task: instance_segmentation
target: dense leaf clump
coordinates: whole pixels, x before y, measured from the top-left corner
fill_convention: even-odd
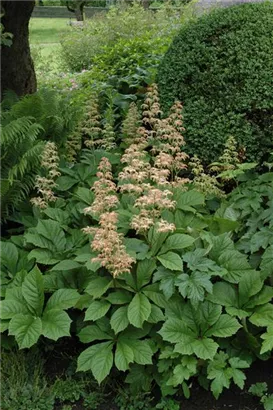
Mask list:
[[[185,111],[184,122],[186,130],[185,138],[187,143],[189,153],[197,155],[208,162],[217,158],[226,140],[230,135],[234,136],[239,143],[246,148],[246,155],[249,160],[256,160],[264,157],[272,147],[273,93],[273,62],[272,58],[273,46],[273,4],[260,4],[242,5],[220,10],[216,10],[183,27],[167,53],[159,69],[158,81],[162,104],[166,113],[176,98],[184,104]]]
[[[272,355],[273,344],[272,229],[273,173],[269,172],[257,176],[252,163],[245,169],[235,154],[234,141],[228,141],[222,157],[213,167],[214,175],[205,174],[198,157],[189,159],[184,152],[183,124],[180,101],[175,103],[168,118],[162,120],[157,86],[148,87],[141,113],[135,104],[131,105],[120,134],[101,128],[95,105],[84,119],[84,126],[79,127],[79,148],[59,162],[54,144],[48,141],[40,165],[48,170],[44,177],[38,176],[37,197],[30,200],[34,206],[14,214],[12,219],[20,226],[2,240],[0,262],[2,275],[1,330],[7,346],[14,342],[21,350],[52,343],[62,338],[78,339],[77,373],[91,372],[95,380],[100,384],[116,378],[129,387],[132,398],[152,391],[153,386],[158,385],[163,397],[176,394],[189,398],[191,387],[196,381],[210,389],[216,399],[233,383],[243,390],[246,377],[244,371],[257,359],[268,360]],[[238,187],[227,196],[224,190],[226,181],[230,184],[235,181]],[[60,383],[55,389],[55,397],[69,397]],[[113,133],[116,141],[122,136],[122,145],[112,144]],[[192,179],[183,177],[193,167]]]

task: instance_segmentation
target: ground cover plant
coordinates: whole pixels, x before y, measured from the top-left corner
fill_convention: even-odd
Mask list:
[[[67,137],[73,130],[80,116],[80,110],[71,104],[71,99],[65,96],[59,95],[52,90],[41,90],[33,95],[26,96],[20,100],[14,93],[8,93],[2,102],[1,123],[1,129],[2,133],[1,142],[1,162],[2,167],[1,180],[1,220],[4,219],[20,206],[24,200],[29,195],[35,184],[35,178],[41,167],[40,157],[43,151],[46,140],[55,141],[61,153],[64,148]],[[16,145],[16,151],[13,150]]]
[[[272,173],[265,170],[261,176],[255,174],[254,163],[249,172],[242,172],[234,141],[229,141],[223,155],[222,168],[217,170],[214,163],[212,175],[204,173],[197,157],[188,159],[184,151],[183,125],[180,102],[176,102],[168,118],[162,119],[157,87],[148,88],[141,114],[133,104],[121,129],[123,144],[115,145],[118,136],[98,118],[94,101],[92,114],[79,130],[81,150],[72,152],[60,166],[56,145],[52,141],[46,144],[43,156],[44,175],[37,177],[37,195],[31,199],[32,206],[12,217],[20,227],[2,242],[1,266],[3,278],[1,310],[2,330],[10,342],[16,342],[21,349],[75,335],[82,344],[77,361],[77,372],[91,372],[98,384],[104,384],[114,374],[131,389],[128,396],[146,393],[157,385],[163,397],[179,394],[189,398],[193,381],[210,390],[216,398],[234,384],[243,389],[246,377],[245,372],[256,359],[269,360],[272,353],[272,244]],[[226,197],[225,182],[236,185],[238,169],[244,181]]]
[[[228,407],[238,410],[272,408],[273,241],[272,212],[273,190],[272,157],[269,150],[266,163],[257,156],[246,162],[252,147],[229,133],[223,135],[222,144],[211,162],[202,160],[204,151],[188,149],[187,108],[174,99],[166,111],[155,84],[151,85],[158,65],[181,22],[194,26],[189,7],[190,23],[186,13],[182,16],[163,6],[162,14],[153,15],[158,27],[148,25],[147,14],[135,4],[129,19],[127,8],[112,9],[113,22],[106,27],[107,18],[98,17],[88,28],[97,40],[95,28],[101,28],[108,43],[102,50],[96,49],[88,72],[59,73],[60,66],[53,63],[52,75],[46,79],[43,71],[49,60],[42,61],[37,49],[39,92],[21,99],[8,92],[2,104],[2,181],[1,204],[4,211],[1,246],[1,285],[2,405],[5,409],[52,410],[154,410],[158,409],[219,410]],[[65,30],[74,46],[84,33],[66,26]],[[167,37],[157,41],[159,27]],[[112,34],[115,34],[115,52],[111,52]],[[137,28],[131,34],[129,25]],[[140,38],[145,45],[140,49]]]
[[[233,135],[240,145],[247,148],[247,159],[256,161],[258,157],[266,160],[268,153],[272,151],[272,61],[271,57],[273,46],[272,3],[266,2],[261,4],[246,4],[224,9],[218,9],[200,18],[195,22],[183,27],[168,51],[158,71],[158,82],[164,110],[166,113],[176,98],[181,100],[185,108],[184,118],[186,130],[185,137],[189,153],[198,155],[208,163],[215,160],[219,155],[228,136]]]

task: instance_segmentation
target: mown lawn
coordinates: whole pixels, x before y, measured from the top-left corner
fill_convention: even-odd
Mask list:
[[[66,18],[31,18],[29,27],[30,35],[30,43],[33,44],[59,43],[61,35],[71,29],[68,24],[69,20]]]
[[[62,35],[71,30],[71,28],[68,23],[70,19],[64,18],[31,18],[29,26],[30,37],[30,43],[32,50],[32,54],[35,61],[35,53],[34,49],[37,49],[36,53],[39,52],[40,56],[39,60],[44,62],[52,69],[56,70],[59,66],[59,60],[58,56],[61,47],[60,42]]]

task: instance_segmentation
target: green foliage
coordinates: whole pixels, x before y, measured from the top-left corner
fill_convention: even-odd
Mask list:
[[[268,387],[266,382],[262,383],[258,383],[251,385],[251,386],[248,391],[255,396],[259,397],[260,399],[260,401],[263,406],[265,410],[272,410],[273,408],[273,394],[268,394]]]
[[[85,388],[85,384],[87,384],[82,380],[80,380],[69,378],[65,379],[57,379],[54,384],[52,390],[55,397],[57,399],[61,402],[69,401],[69,402],[73,403],[79,400],[81,397]]]
[[[66,63],[71,71],[80,71],[84,69],[91,69],[88,79],[105,80],[105,76],[114,75],[126,76],[135,72],[137,67],[142,66],[147,68],[154,66],[157,62],[160,56],[164,54],[173,36],[177,29],[177,23],[179,19],[177,12],[169,10],[167,17],[165,9],[156,13],[145,11],[139,4],[135,3],[131,6],[126,7],[118,6],[111,8],[109,12],[96,15],[91,21],[87,22],[82,30],[75,30],[62,38],[62,55]]]
[[[38,137],[43,129],[40,124],[36,123],[32,117],[21,117],[16,119],[12,119],[4,116],[2,120],[1,145],[1,198],[2,218],[6,218],[29,194],[34,184],[35,176],[40,167],[40,155],[43,149],[44,144]]]
[[[134,396],[132,396],[129,390],[120,389],[115,400],[115,402],[120,410],[149,410],[153,407],[151,407],[152,398],[151,398],[149,393],[140,393]]]
[[[170,410],[178,410],[180,409],[180,405],[175,401],[171,399],[169,399],[163,398],[155,407],[155,409]]]
[[[4,410],[53,410],[54,406],[54,396],[48,386],[44,376],[43,367],[43,362],[41,358],[38,354],[31,351],[27,353],[23,352],[12,352],[2,352],[1,359],[1,408]]]
[[[9,104],[9,101],[3,101],[5,109],[5,116],[7,116],[8,121],[19,119],[23,117],[33,117],[36,123],[42,127],[39,138],[55,142],[59,148],[65,143],[67,137],[78,121],[81,111],[76,107],[72,105],[69,96],[44,88],[34,94],[26,96],[20,99],[14,100],[17,102]]]
[[[69,99],[60,95],[53,91],[45,90],[41,90],[35,94],[23,97],[19,101],[14,93],[7,94],[2,103],[1,148],[1,198],[2,218],[5,219],[13,213],[16,208],[29,196],[34,186],[35,181],[35,177],[39,172],[41,165],[41,156],[44,146],[44,140],[48,139],[56,142],[61,152],[64,151],[64,146],[68,135],[75,126],[80,112],[70,105]]]
[[[118,373],[129,386],[129,392],[119,405],[147,409],[148,400],[140,398],[157,384],[163,397],[177,393],[189,397],[192,380],[196,378],[209,380],[211,390],[216,398],[233,383],[242,389],[245,381],[244,371],[257,357],[265,360],[270,357],[272,349],[273,292],[272,285],[272,173],[266,172],[259,176],[252,171],[240,177],[245,180],[226,198],[218,199],[199,191],[193,180],[178,180],[171,160],[172,172],[161,186],[151,175],[160,176],[159,158],[169,158],[163,147],[159,157],[154,154],[158,146],[158,140],[149,138],[145,143],[133,144],[124,152],[123,148],[115,146],[109,151],[94,148],[82,150],[74,163],[63,161],[55,192],[57,200],[45,209],[33,208],[29,213],[16,216],[21,230],[3,242],[1,261],[4,284],[1,304],[2,332],[13,337],[20,348],[29,348],[44,337],[54,341],[75,334],[86,347],[81,349],[77,362],[77,372],[91,372],[95,380],[102,386]],[[88,393],[66,387],[73,383],[69,378],[55,385],[61,400],[73,393],[72,400],[85,399]],[[145,115],[164,131],[165,123],[153,118],[153,106]],[[179,134],[170,128],[169,142]],[[267,235],[259,234],[252,245],[251,239],[268,227]],[[186,164],[179,162],[182,175]],[[179,147],[174,146],[175,151],[184,156]],[[135,133],[140,138],[142,128]],[[152,99],[156,96],[149,91]]]
[[[186,149],[188,153],[197,155],[207,163],[215,161],[223,148],[225,142],[230,135],[234,136],[241,147],[245,147],[247,159],[254,161],[267,158],[268,151],[272,146],[272,102],[270,97],[273,91],[272,72],[272,62],[273,36],[268,34],[273,32],[272,15],[272,4],[266,2],[262,4],[250,4],[216,10],[183,27],[181,31],[172,44],[159,68],[158,82],[164,110],[166,113],[177,98],[184,103],[185,139],[188,145]]]

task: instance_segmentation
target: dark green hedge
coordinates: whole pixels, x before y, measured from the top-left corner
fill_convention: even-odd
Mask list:
[[[171,46],[159,67],[158,82],[163,109],[166,113],[176,98],[184,103],[185,137],[188,147],[188,152],[198,154],[206,163],[215,160],[221,151],[224,143],[228,136],[233,135],[241,145],[246,147],[248,160],[258,160],[265,159],[268,152],[273,151],[272,141],[273,137],[273,4],[267,3],[259,4],[246,4],[225,9],[218,9],[202,17],[183,28]]]

